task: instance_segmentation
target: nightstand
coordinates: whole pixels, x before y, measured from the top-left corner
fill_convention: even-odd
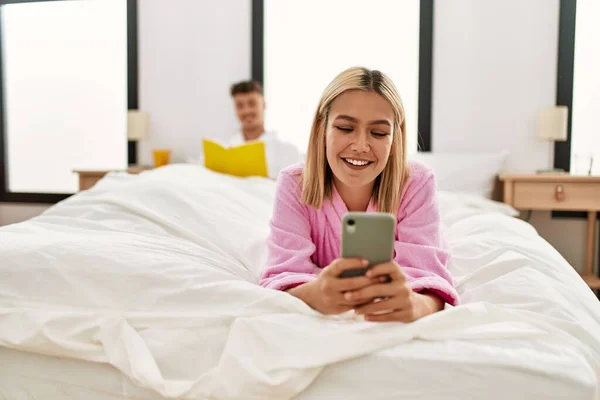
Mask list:
[[[504,184],[504,202],[518,209],[536,211],[584,211],[588,213],[587,226],[587,239],[585,268],[582,276],[590,288],[600,289],[600,280],[593,272],[597,214],[600,209],[600,176],[582,176],[563,174],[542,174],[538,175],[532,174],[528,175],[520,174],[502,174],[499,178]]]
[[[109,172],[126,172],[130,174],[137,174],[147,170],[153,169],[153,166],[132,166],[123,170],[76,170],[72,171],[79,174],[79,191],[86,190],[93,186]]]

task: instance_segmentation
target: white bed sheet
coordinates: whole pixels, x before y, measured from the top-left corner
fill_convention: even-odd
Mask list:
[[[263,179],[239,179],[216,175],[199,166],[175,165],[136,175],[111,174],[91,190],[73,197],[32,220],[0,229],[0,344],[9,348],[111,365],[142,389],[165,397],[226,399],[231,398],[428,398],[544,398],[597,399],[600,374],[600,305],[591,291],[560,255],[527,224],[499,213],[507,208],[480,199],[442,192],[441,197],[442,214],[453,256],[451,268],[464,304],[410,324],[374,324],[361,321],[350,314],[325,318],[291,296],[254,285],[265,257],[264,247],[275,184]]]
[[[593,380],[577,358],[562,366],[570,372],[571,378],[562,379],[558,382],[552,382],[546,374],[534,375],[520,371],[521,352],[534,356],[532,362],[544,363],[546,356],[557,357],[549,353],[531,353],[528,340],[498,341],[486,350],[496,350],[485,354],[482,346],[464,341],[453,343],[415,341],[406,346],[399,346],[359,358],[346,361],[324,369],[311,386],[295,398],[296,400],[323,399],[432,399],[449,398],[463,399],[500,398],[491,394],[500,389],[503,395],[513,399],[584,399],[593,398],[592,389],[588,381]],[[154,391],[138,387],[126,376],[109,364],[49,356],[0,347],[0,399],[106,400],[125,399],[163,400],[167,399]],[[506,353],[508,349],[513,352],[516,367],[490,363],[491,358],[501,353]],[[468,352],[472,361],[467,363],[465,356]],[[561,356],[559,362],[568,359]],[[433,371],[433,362],[437,367]]]
[[[70,358],[62,358],[26,352],[0,347],[0,399],[7,400],[19,399],[68,400],[105,400],[128,399],[163,400],[164,398],[154,391],[141,389],[129,379],[109,364],[89,362]]]

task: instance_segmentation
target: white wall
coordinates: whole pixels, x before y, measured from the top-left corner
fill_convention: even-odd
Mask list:
[[[530,172],[549,166],[549,145],[535,139],[535,114],[538,107],[555,104],[558,42],[559,0],[444,0],[435,2],[432,115],[433,151],[485,151],[505,149],[511,151],[505,167],[512,172]],[[585,252],[585,220],[550,220],[550,213],[533,213],[530,221],[542,236],[552,244],[576,269],[583,269]]]
[[[511,153],[508,164],[516,172],[529,172],[548,165],[548,143],[535,140],[535,113],[540,106],[551,105],[555,102],[559,0],[446,0],[435,2],[434,45],[432,143],[434,151],[487,150],[508,149]]]
[[[226,137],[239,128],[229,93],[230,86],[234,81],[251,78],[251,0],[222,0],[217,3],[194,0],[145,0],[138,3],[139,89],[139,107],[151,114],[151,125],[149,138],[140,142],[139,151],[140,163],[152,164],[151,152],[153,148],[168,147],[172,150],[173,161],[184,161],[187,155],[199,154],[202,136]]]
[[[583,271],[585,263],[587,226],[586,220],[574,219],[550,219],[550,212],[536,212],[531,215],[530,223],[537,229],[538,233],[557,249],[566,259],[571,264],[579,271]],[[596,243],[595,267],[598,265],[598,248]],[[523,213],[525,218],[529,213]],[[598,225],[596,231],[598,233]]]
[[[24,221],[40,214],[50,206],[46,204],[32,204],[10,203],[0,203],[0,226],[7,225]]]

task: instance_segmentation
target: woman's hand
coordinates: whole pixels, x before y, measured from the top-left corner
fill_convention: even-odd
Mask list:
[[[364,315],[367,321],[388,321],[411,322],[428,315],[441,310],[444,304],[441,298],[434,294],[426,292],[422,294],[414,292],[408,284],[399,266],[393,261],[375,266],[368,271],[367,278],[374,279],[379,283],[344,293],[344,299],[349,302],[359,303],[360,305],[354,308],[356,313]]]
[[[345,299],[344,294],[351,291],[357,292],[370,286],[377,282],[377,278],[372,279],[364,276],[348,278],[339,278],[340,274],[346,270],[365,268],[368,264],[367,260],[346,258],[348,259],[336,259],[327,267],[322,270],[318,278],[315,280],[288,290],[287,292],[301,299],[312,308],[324,314],[337,314],[349,311],[362,302]]]

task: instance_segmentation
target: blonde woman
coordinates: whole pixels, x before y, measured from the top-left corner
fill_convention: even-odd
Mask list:
[[[455,306],[459,300],[447,267],[449,256],[441,235],[434,176],[431,170],[420,164],[407,161],[405,150],[405,115],[401,100],[393,83],[381,72],[364,68],[350,68],[337,76],[324,91],[314,118],[305,165],[294,165],[282,171],[278,178],[274,210],[267,244],[269,253],[266,267],[260,280],[261,286],[284,291],[302,300],[315,310],[325,314],[335,314],[353,310],[370,321],[395,321],[410,322],[443,309],[445,302]],[[344,270],[366,266],[365,260],[339,258],[343,215],[349,211],[378,211],[396,214],[394,261],[374,266],[364,277],[338,278]]]

